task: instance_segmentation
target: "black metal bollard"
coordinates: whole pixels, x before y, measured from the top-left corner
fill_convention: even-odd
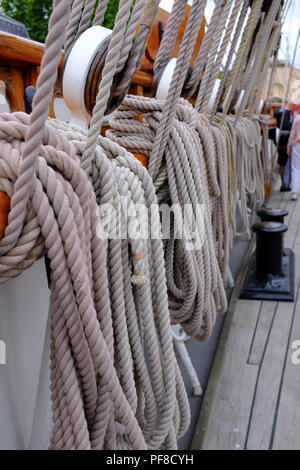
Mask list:
[[[261,300],[269,300],[294,301],[294,253],[289,249],[284,249],[283,239],[283,235],[288,229],[286,225],[282,223],[274,221],[265,221],[254,224],[252,228],[253,232],[256,233],[256,253],[252,260],[240,298],[244,299]],[[276,216],[284,217],[283,213]]]
[[[255,278],[259,280],[265,279],[269,275],[275,275],[282,276],[283,237],[283,233],[287,231],[288,227],[282,223],[274,222],[260,222],[253,225],[252,229],[256,234],[256,261]]]
[[[259,210],[258,209],[257,213],[260,218],[262,222],[269,222],[267,221],[273,222],[284,223],[284,217],[285,217],[290,213],[286,210],[279,209],[273,208],[263,208]]]

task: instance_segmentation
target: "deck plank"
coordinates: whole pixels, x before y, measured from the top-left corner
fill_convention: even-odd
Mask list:
[[[264,301],[261,309],[251,348],[249,357],[248,362],[250,364],[259,365],[262,359],[271,326],[274,318],[277,302],[271,301]]]
[[[300,298],[298,294],[300,279],[300,269],[296,261],[295,273],[297,303],[237,300],[222,334],[210,380],[207,388],[193,444],[193,449],[269,449],[300,448],[300,412],[299,401],[300,379],[300,364],[296,366],[292,364],[291,355],[293,351],[291,347],[293,341],[300,339],[300,311]],[[284,246],[294,248],[296,260],[300,258],[300,200],[292,203],[289,192],[281,193],[275,190],[267,206],[285,208],[290,212],[284,222],[290,227],[285,235]]]
[[[279,302],[275,315],[274,322],[271,328],[266,347],[263,355],[261,367],[258,374],[258,378],[253,399],[253,409],[251,415],[249,429],[246,444],[246,448],[250,450],[261,450],[269,448],[274,420],[278,395],[280,390],[281,377],[286,355],[286,345],[292,322],[294,307],[293,303],[284,304],[283,302]]]
[[[252,399],[256,382],[258,370],[258,366],[247,364],[253,334],[261,305],[260,301],[251,302],[243,300],[238,300],[235,311],[239,313],[233,317],[228,339],[226,342],[226,351],[220,374],[215,392],[215,396],[211,403],[206,402],[206,406],[210,407],[210,417],[205,432],[202,448],[219,450],[224,449],[238,449],[244,447],[247,431],[247,425],[251,411]]]
[[[300,364],[294,364],[292,360],[292,355],[295,350],[292,347],[294,341],[300,341],[300,316],[299,271],[298,262],[296,261],[296,278],[298,279],[298,296],[294,311],[294,315],[293,324],[290,336],[288,340],[288,345],[284,372],[281,387],[281,391],[279,399],[276,419],[274,425],[274,435],[271,442],[271,448],[275,450],[300,450],[300,408],[299,404],[300,376]],[[295,258],[300,260],[300,230],[298,227],[298,232],[295,241],[294,247]]]
[[[263,353],[261,366],[258,374],[258,378],[253,401],[253,408],[249,425],[249,430],[246,443],[246,448],[250,450],[260,450],[267,449],[271,446],[274,423],[276,420],[276,409],[281,390],[281,382],[287,354],[288,342],[294,316],[295,307],[295,303],[290,303],[278,302],[275,312],[274,321],[270,323],[270,329],[266,344],[266,348]],[[285,237],[285,246],[288,247],[296,248],[296,242],[299,229],[300,218],[299,216],[300,204],[288,200],[286,207],[289,211],[288,221],[289,229]],[[297,262],[295,273],[295,285],[298,287],[300,272]],[[295,255],[300,255],[299,251]],[[277,303],[273,303],[275,308]],[[263,302],[262,310],[265,303]]]

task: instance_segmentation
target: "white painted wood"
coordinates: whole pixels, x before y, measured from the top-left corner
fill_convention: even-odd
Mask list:
[[[10,108],[9,103],[6,96],[6,87],[5,83],[1,80],[0,81],[0,113],[8,113],[10,112]]]
[[[232,288],[235,286],[235,282],[231,271],[229,265],[227,267],[227,287]]]
[[[29,447],[30,450],[39,450],[47,449],[49,445],[52,428],[51,396],[50,393],[50,314],[48,314],[46,329],[44,339],[43,353],[41,363],[39,375],[39,380],[37,389],[31,434],[31,437]]]
[[[49,304],[49,293],[44,264],[44,259],[38,261],[29,269],[24,272],[18,277],[0,286],[0,337],[6,346],[6,365],[0,365],[0,450],[26,450],[29,446],[41,362]]]
[[[193,389],[193,396],[202,396],[202,390],[200,382],[197,374],[195,369],[193,365],[189,354],[185,345],[185,341],[188,341],[190,338],[184,331],[181,325],[177,324],[172,326],[172,331],[174,344],[178,354],[180,357],[185,367]]]
[[[202,390],[200,382],[196,372],[192,363],[191,359],[187,350],[184,342],[180,341],[174,340],[174,344],[177,351],[182,361],[183,362],[187,372],[193,389],[193,395],[196,396],[201,396],[202,394]]]
[[[165,68],[159,80],[159,81],[156,92],[156,98],[159,100],[165,100],[167,97],[171,83],[173,74],[175,70],[177,62],[177,58],[172,58],[168,63]]]

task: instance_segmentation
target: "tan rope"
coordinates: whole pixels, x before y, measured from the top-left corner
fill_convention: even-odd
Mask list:
[[[0,116],[0,188],[15,200],[25,161],[26,187],[28,194],[20,219],[19,234],[11,234],[12,215],[2,243],[2,254],[0,268],[2,282],[16,275],[46,251],[51,265],[51,392],[53,407],[53,431],[51,442],[51,449],[169,449],[176,448],[178,437],[184,433],[189,423],[189,409],[184,388],[173,350],[163,257],[163,248],[160,238],[145,242],[142,237],[132,238],[129,234],[132,229],[139,231],[138,219],[134,212],[128,219],[129,226],[126,240],[113,239],[106,242],[98,238],[103,231],[95,196],[99,204],[111,202],[116,206],[122,195],[127,199],[128,209],[135,211],[135,205],[143,202],[149,209],[156,201],[152,180],[140,163],[124,150],[98,135],[95,141],[85,134],[53,121],[45,124],[52,92],[70,4],[55,1],[30,126],[28,117],[22,113]],[[126,0],[122,0],[107,58],[112,56],[128,18],[126,8],[130,3]],[[99,115],[95,115],[95,125],[100,125],[109,91],[110,70],[107,66],[103,74],[103,93],[98,95]],[[83,153],[92,147],[91,159],[87,161]],[[159,218],[157,213],[152,227],[158,232]],[[82,159],[86,173],[79,167]],[[87,178],[86,172],[94,185],[93,189]],[[37,132],[32,138],[32,130]]]
[[[264,49],[270,36],[275,18],[276,18],[281,2],[280,0],[274,0],[263,22],[263,27],[258,35],[257,39],[257,43],[258,53],[251,74],[247,80],[245,84],[245,90],[239,110],[237,117],[237,120],[241,116],[246,106],[249,96],[253,89],[253,86],[263,59]]]
[[[210,47],[217,27],[225,4],[224,0],[216,0],[215,5],[211,19],[204,37],[202,42],[201,47],[194,66],[191,76],[185,89],[185,96],[190,97],[194,94],[201,80],[203,71],[207,57],[207,53]]]
[[[213,116],[216,114],[221,98],[223,91],[223,89],[227,76],[236,48],[238,41],[240,37],[246,16],[248,9],[248,0],[245,0],[241,9],[238,21],[232,41],[230,49],[227,57],[226,64],[222,72],[222,75],[217,95],[215,101],[212,113],[210,114]]]
[[[241,41],[228,82],[226,88],[225,94],[226,100],[224,103],[224,113],[227,114],[228,113],[235,90],[238,85],[239,80],[242,73],[243,67],[249,52],[251,45],[251,39],[253,35],[262,8],[263,0],[254,0],[252,4],[250,13],[243,34]]]
[[[225,29],[225,35],[222,41],[221,41],[228,18],[229,13],[232,6],[232,2],[227,1],[223,8],[222,13],[220,16],[214,39],[206,65],[203,77],[201,79],[199,91],[195,105],[195,110],[205,112],[211,92],[218,74],[222,59],[225,53],[232,29],[234,25],[235,16],[231,16],[228,28]],[[220,48],[220,41],[222,43]],[[219,47],[220,51],[218,53]]]
[[[203,340],[207,340],[211,334],[217,311],[226,309],[226,300],[223,283],[217,266],[215,249],[212,237],[209,206],[210,206],[205,165],[210,166],[211,162],[204,161],[209,155],[204,156],[203,148],[212,148],[213,154],[213,136],[207,141],[207,121],[199,126],[200,131],[195,132],[190,125],[193,109],[186,101],[182,100],[177,106],[176,117],[167,144],[163,161],[166,166],[165,181],[167,181],[167,192],[163,178],[158,178],[155,183],[158,201],[175,206],[183,218],[185,206],[191,208],[194,220],[198,209],[197,228],[196,232],[202,247],[191,250],[187,249],[188,239],[188,229],[183,239],[176,239],[175,234],[176,227],[172,224],[170,236],[165,241],[165,251],[171,318],[174,323],[181,323],[187,333]],[[112,130],[107,131],[107,136],[133,152],[139,151],[150,157],[156,130],[160,124],[160,117],[163,112],[163,104],[156,100],[131,96],[126,98],[124,102],[111,121]],[[133,118],[141,114],[145,116],[142,124]],[[211,191],[220,191],[216,181],[216,188]],[[215,169],[208,170],[213,174]],[[175,220],[175,224],[183,224]],[[201,134],[202,144],[198,134]]]

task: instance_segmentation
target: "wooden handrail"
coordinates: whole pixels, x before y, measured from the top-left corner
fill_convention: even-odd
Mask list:
[[[39,72],[42,58],[45,51],[45,45],[38,42],[20,37],[4,32],[0,32],[0,80],[3,80],[5,84],[7,97],[12,111],[24,111],[23,97],[25,88],[30,85],[35,86]],[[153,76],[153,65],[160,43],[160,23],[166,25],[169,15],[167,12],[159,8],[157,18],[151,34],[149,38],[146,52],[142,67],[133,77],[130,93],[152,96]],[[10,208],[10,198],[4,193],[0,191],[0,240],[3,235],[7,223],[7,219]],[[177,57],[180,46],[190,9],[191,7],[187,6],[174,49],[172,53],[172,57]],[[198,36],[191,63],[193,65],[200,48],[204,35],[204,20]],[[54,96],[61,94],[60,70],[59,71],[55,89]],[[143,165],[147,167],[147,158],[143,155],[136,155]],[[50,106],[50,116],[54,118],[53,101]],[[64,55],[62,51],[59,69],[61,69],[63,63]]]
[[[39,66],[41,62],[45,49],[45,45],[35,41],[15,36],[5,32],[0,32],[0,65],[8,65],[16,67],[22,67]],[[59,67],[62,66],[64,55],[62,51],[62,55]]]

